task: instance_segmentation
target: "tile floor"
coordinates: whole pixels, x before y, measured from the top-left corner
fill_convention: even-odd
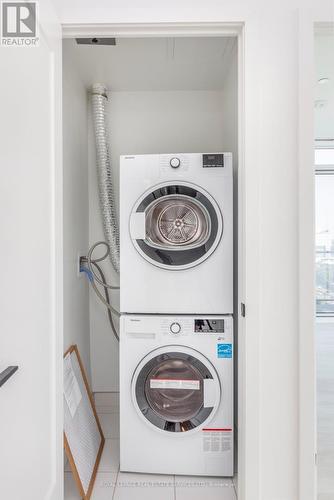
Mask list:
[[[124,473],[119,471],[119,402],[117,393],[100,393],[95,395],[96,407],[106,440],[91,500],[204,500],[236,500],[235,488],[232,479],[204,477]],[[65,467],[65,489],[64,500],[80,500],[68,463]]]

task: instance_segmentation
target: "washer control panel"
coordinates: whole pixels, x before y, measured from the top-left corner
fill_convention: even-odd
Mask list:
[[[183,335],[181,336],[192,334],[191,322],[190,318],[180,316],[182,317],[164,316],[166,317],[161,318],[160,327],[162,335],[174,336]]]
[[[195,319],[194,322],[194,331],[197,333],[224,333],[225,329],[225,323],[224,319],[218,319],[203,318],[199,319]]]
[[[202,316],[198,315],[182,315],[178,316],[170,315],[163,316],[157,315],[123,315],[121,319],[123,331],[135,338],[151,339],[158,339],[160,336],[165,338],[169,337],[170,340],[179,338],[195,336],[198,338],[209,338],[213,339],[218,338],[227,339],[233,336],[233,317],[229,315],[223,316],[206,315]]]
[[[163,335],[174,336],[180,335],[184,336],[196,334],[197,335],[209,336],[211,334],[218,335],[227,333],[230,329],[231,322],[233,321],[231,317],[197,316],[196,317],[184,316],[175,317],[171,316],[166,316],[160,319],[160,330]]]

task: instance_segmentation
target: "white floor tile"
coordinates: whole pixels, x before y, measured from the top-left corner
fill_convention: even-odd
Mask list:
[[[91,500],[112,500],[112,498],[115,486],[116,485],[117,473],[97,473],[92,494]],[[79,493],[74,479],[72,473],[65,473],[64,484],[64,500],[80,500],[81,498]]]
[[[119,466],[119,439],[106,439],[98,470],[98,472],[118,472]],[[65,466],[65,472],[71,472],[71,467],[68,461]]]
[[[119,393],[117,392],[104,392],[102,393],[96,393],[94,394],[95,404],[97,406],[106,406],[119,407]]]
[[[71,472],[65,472],[64,477],[64,500],[80,500],[81,498],[79,493],[78,492],[75,481]]]
[[[175,476],[175,486],[176,500],[201,500],[205,499],[210,500],[236,500],[236,497],[233,483],[231,479],[227,478],[187,476]]]
[[[105,414],[119,414],[119,407],[115,406],[96,406],[96,410],[98,414],[98,415]]]
[[[152,474],[137,474],[120,472],[118,476],[117,483],[114,495],[114,500],[174,500],[174,480],[173,476],[158,475]]]
[[[119,437],[119,415],[116,413],[99,413],[98,415],[99,419],[103,432],[105,438],[111,438],[118,439]]]
[[[103,473],[99,472],[96,477],[92,495],[90,500],[112,500],[112,498],[116,484],[117,477],[117,473]]]
[[[71,470],[71,469],[69,461],[66,459],[64,463],[64,470],[65,472],[69,472],[70,474]]]
[[[106,439],[98,470],[100,472],[117,472],[119,468],[119,439]]]

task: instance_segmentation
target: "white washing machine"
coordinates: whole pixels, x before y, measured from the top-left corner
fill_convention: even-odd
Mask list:
[[[120,470],[147,473],[223,476],[233,476],[233,318],[228,316],[164,316],[126,315],[121,317],[120,344]]]
[[[175,154],[122,156],[120,162],[120,254],[121,262],[120,285],[120,310],[124,313],[172,313],[229,314],[233,312],[233,182],[231,153],[214,153],[210,154]]]

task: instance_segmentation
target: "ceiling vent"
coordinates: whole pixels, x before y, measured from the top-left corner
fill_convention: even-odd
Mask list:
[[[76,38],[76,40],[77,44],[82,45],[116,45],[116,39],[114,38],[102,38],[94,37],[92,38]]]

